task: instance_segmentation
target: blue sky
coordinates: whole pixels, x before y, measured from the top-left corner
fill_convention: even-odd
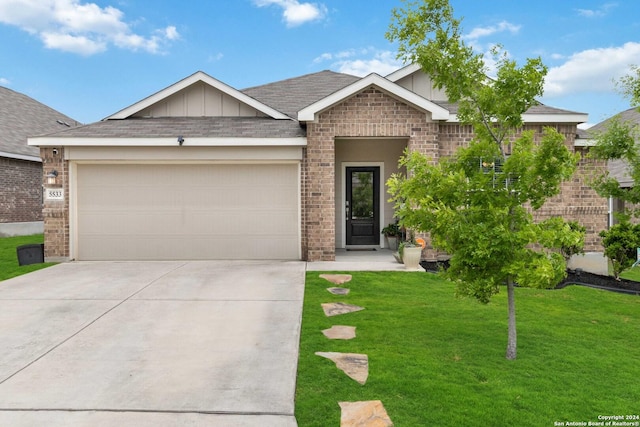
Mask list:
[[[403,65],[394,54],[397,47],[385,39],[393,8],[404,5],[398,0],[192,0],[188,1],[142,0],[0,0],[0,85],[28,95],[83,123],[97,121],[200,70],[238,89],[254,86],[328,69],[363,76],[373,71],[385,75]],[[518,61],[540,56],[549,69],[542,101],[551,106],[589,113],[589,123],[594,124],[629,107],[629,103],[615,91],[613,81],[628,73],[630,64],[640,64],[640,2],[636,0],[549,0],[527,1],[499,0],[451,0],[456,16],[462,17],[465,40],[482,53],[498,42]]]

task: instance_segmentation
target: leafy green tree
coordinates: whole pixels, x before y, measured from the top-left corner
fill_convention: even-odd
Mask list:
[[[497,47],[493,52],[497,67],[496,78],[488,79],[483,56],[464,44],[459,21],[453,17],[453,11],[447,0],[425,0],[421,2],[405,2],[406,8],[395,9],[387,38],[399,42],[399,55],[406,60],[418,63],[438,88],[444,88],[450,101],[459,103],[458,116],[462,123],[474,125],[475,138],[467,147],[459,149],[453,156],[433,164],[432,160],[417,152],[407,152],[401,161],[408,173],[408,177],[397,173],[387,183],[403,226],[430,234],[434,246],[451,254],[450,267],[445,274],[456,283],[458,294],[475,297],[484,304],[506,284],[508,295],[508,339],[506,359],[516,359],[517,351],[515,285],[548,288],[555,286],[566,274],[565,260],[559,249],[571,241],[579,246],[581,231],[568,228],[560,218],[535,224],[530,209],[539,209],[547,199],[559,193],[561,182],[571,178],[579,158],[565,146],[563,135],[548,127],[538,142],[532,132],[518,132],[522,125],[522,114],[536,103],[535,97],[541,95],[547,69],[539,59],[530,59],[520,67]]]
[[[614,276],[616,280],[620,280],[620,274],[625,270],[631,267],[637,258],[637,248],[640,247],[640,225],[634,225],[627,221],[624,221],[614,225],[607,230],[600,231],[600,235],[603,239],[602,242],[605,249],[604,253],[610,260],[612,264]]]
[[[631,101],[632,106],[640,107],[640,69],[637,65],[633,65],[629,68],[631,69],[631,73],[624,76],[617,83],[619,91],[627,98]]]
[[[640,129],[637,123],[623,121],[619,116],[615,116],[609,120],[605,130],[595,136],[596,143],[589,155],[594,158],[606,161],[615,160],[623,160],[628,166],[628,172],[634,183],[630,188],[622,188],[618,180],[606,173],[596,176],[592,183],[593,188],[603,197],[611,197],[623,200],[633,205],[640,205],[640,152],[636,143],[640,138]],[[632,73],[621,78],[617,84],[619,92],[630,100],[632,105],[640,108],[640,67],[631,66]],[[640,212],[638,206],[622,214],[622,221],[628,220],[627,216],[633,214],[637,216]]]
[[[636,122],[624,122],[620,116],[615,116],[609,120],[605,130],[595,136],[596,142],[589,156],[603,161],[622,160],[627,166],[629,175],[633,182],[632,186],[623,188],[617,178],[610,176],[606,173],[595,176],[592,182],[593,187],[600,196],[616,198],[626,202],[624,211],[617,213],[619,223],[600,233],[605,250],[604,253],[611,261],[615,278],[619,280],[620,273],[631,266],[636,258],[636,251],[640,244],[636,234],[640,229],[629,222],[632,216],[640,216],[640,152],[636,142],[640,140],[640,128]],[[617,83],[617,87],[620,93],[631,101],[632,106],[640,108],[640,68],[636,66],[631,66],[631,73],[621,78]]]

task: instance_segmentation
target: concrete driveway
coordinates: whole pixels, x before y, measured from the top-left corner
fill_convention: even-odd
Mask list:
[[[218,427],[259,426],[289,427],[297,425],[293,414],[305,264],[301,262],[253,262],[199,261],[193,262],[78,262],[62,264],[0,283],[0,426],[214,426]]]

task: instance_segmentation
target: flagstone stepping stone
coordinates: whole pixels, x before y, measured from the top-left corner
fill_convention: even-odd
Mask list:
[[[338,403],[341,409],[341,420],[340,427],[393,427],[393,423],[389,417],[381,401],[377,400],[376,401],[342,402]]]
[[[335,325],[330,328],[322,331],[325,336],[330,339],[334,339],[349,340],[355,338],[356,334],[356,327],[350,326]]]
[[[329,359],[335,362],[337,368],[341,370],[352,379],[363,385],[365,384],[368,377],[368,356],[364,354],[343,353],[331,352],[315,352],[316,355]]]
[[[319,277],[324,279],[334,284],[339,285],[351,281],[352,277],[352,275],[344,274],[320,274]]]
[[[347,288],[335,287],[327,288],[327,290],[331,293],[335,295],[345,295],[349,294],[350,290]]]
[[[340,302],[334,303],[322,303],[321,305],[323,309],[326,316],[329,317],[344,314],[360,311],[365,309],[364,308],[356,305],[348,304]]]

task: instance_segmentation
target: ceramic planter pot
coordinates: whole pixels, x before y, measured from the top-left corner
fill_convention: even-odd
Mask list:
[[[403,252],[403,257],[402,257],[406,270],[416,270],[420,269],[420,263],[422,252],[422,246],[410,247],[405,246]]]
[[[398,240],[397,236],[386,236],[385,234],[386,244],[387,248],[395,252],[398,248]]]

